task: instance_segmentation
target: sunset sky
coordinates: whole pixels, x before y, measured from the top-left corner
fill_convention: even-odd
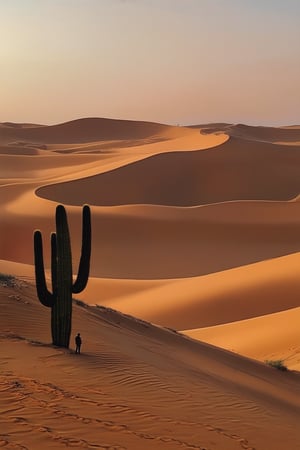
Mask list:
[[[30,122],[51,124],[83,117],[105,117],[155,121],[173,124],[190,124],[223,121],[237,123],[282,125],[300,123],[300,0],[21,0],[0,0],[0,121]]]

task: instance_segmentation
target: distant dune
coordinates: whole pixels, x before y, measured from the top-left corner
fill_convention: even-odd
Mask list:
[[[84,118],[56,125],[46,126],[27,126],[16,124],[6,123],[1,131],[2,138],[8,139],[12,137],[26,141],[33,141],[45,143],[69,143],[90,142],[98,140],[104,140],[143,139],[166,130],[169,126],[154,123],[100,118]]]
[[[37,449],[71,446],[120,450],[162,449],[253,450],[299,450],[299,424],[300,310],[300,126],[264,127],[220,123],[180,127],[153,123],[95,118],[85,118],[51,126],[3,122],[0,126],[0,273],[16,274],[25,284],[9,288],[0,285],[1,316],[0,321],[2,346],[10,357],[0,356],[2,374],[0,378],[0,412],[6,435],[0,429],[0,447]],[[55,206],[59,203],[66,204],[71,234],[74,275],[77,269],[81,242],[81,206],[88,202],[92,211],[92,248],[91,275],[87,288],[78,298],[90,305],[103,305],[121,312],[75,305],[74,332],[80,329],[84,335],[85,353],[80,360],[49,345],[49,311],[37,303],[33,275],[33,231],[38,228],[43,233],[45,264],[50,269],[50,234],[54,229]],[[265,365],[264,360],[281,360],[290,370],[284,374]],[[126,317],[125,313],[146,321]],[[199,341],[184,337],[179,331]]]
[[[259,126],[253,127],[242,124],[239,124],[231,128],[231,134],[237,136],[241,137],[245,139],[251,139],[264,142],[271,142],[275,143],[279,141],[288,143],[296,141],[300,142],[300,129],[291,127],[292,128],[280,127],[263,127]]]
[[[195,125],[190,126],[190,128],[198,129],[205,133],[223,132],[227,133],[231,136],[239,137],[245,140],[250,140],[275,143],[280,142],[287,144],[291,144],[295,142],[300,143],[300,126],[296,125],[290,126],[273,127],[259,126],[251,126],[243,124],[213,123],[209,124]]]

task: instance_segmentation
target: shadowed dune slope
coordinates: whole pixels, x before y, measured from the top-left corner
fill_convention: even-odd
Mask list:
[[[93,205],[108,206],[128,204],[155,204],[173,206],[193,206],[201,204],[214,203],[236,200],[289,200],[297,196],[300,191],[300,147],[291,147],[266,143],[262,144],[237,138],[232,139],[213,149],[189,152],[173,152],[158,154],[111,171],[90,177],[68,182],[43,187],[37,190],[37,194],[44,198],[73,205],[79,205],[85,202]]]
[[[201,133],[217,133],[224,132],[229,135],[241,138],[245,140],[250,140],[275,143],[280,142],[288,144],[295,142],[300,142],[300,125],[276,127],[256,126],[251,126],[243,124],[212,123],[208,124],[194,125],[189,127],[201,130]]]
[[[37,303],[32,286],[26,284],[14,288],[0,287],[1,314],[0,318],[1,346],[7,353],[0,353],[1,374],[0,379],[0,416],[5,432],[1,431],[1,444],[11,447],[24,446],[31,449],[50,448],[60,449],[70,446],[124,450],[173,450],[185,448],[216,450],[265,450],[266,445],[273,450],[297,450],[300,437],[298,423],[300,408],[299,374],[290,372],[282,373],[265,365],[196,341],[110,310],[74,306],[73,333],[80,331],[83,338],[82,356],[49,346],[49,310]]]
[[[107,278],[156,279],[190,277],[207,274],[300,251],[299,233],[300,215],[300,202],[230,202],[195,208],[181,208],[150,206],[102,208],[92,206],[93,245],[91,269],[91,275],[95,277]],[[26,198],[14,198],[12,189],[7,190],[12,196],[6,210],[10,213],[3,215],[0,225],[0,234],[8,238],[0,240],[1,259],[33,264],[32,239],[34,229],[38,228],[42,230],[45,242],[46,263],[49,268],[49,235],[55,228],[54,222],[55,204],[32,202],[31,208],[23,211],[24,200],[31,201],[31,197]],[[72,248],[76,269],[81,243],[81,209],[77,207],[67,207],[71,232]]]
[[[220,130],[225,129],[228,127],[230,127],[234,125],[224,122],[220,122],[218,123],[211,123],[199,124],[189,125],[188,128],[201,129],[212,129]]]
[[[17,129],[30,128],[34,128],[46,126],[41,124],[26,123],[22,123],[6,122],[1,122],[0,125],[0,129],[7,128]]]
[[[250,126],[242,124],[238,124],[231,127],[229,133],[234,136],[238,136],[247,139],[251,139],[259,141],[263,141],[276,142],[278,141],[287,143],[295,141],[300,141],[300,129],[296,127],[272,127],[254,126]]]
[[[19,146],[10,145],[4,146],[6,145],[0,145],[0,154],[9,155],[36,155],[40,154],[40,153],[39,149],[33,147],[29,147]]]

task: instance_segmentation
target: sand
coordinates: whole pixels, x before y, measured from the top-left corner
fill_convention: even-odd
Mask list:
[[[211,450],[299,448],[300,300],[299,255],[300,203],[300,127],[250,127],[245,125],[209,124],[190,127],[175,127],[153,123],[90,118],[52,126],[0,123],[0,198],[2,207],[0,225],[0,272],[16,275],[20,281],[13,287],[0,286],[0,337],[1,341],[0,362],[0,447],[29,449],[74,447],[112,449],[202,449]],[[46,268],[50,267],[49,242],[54,226],[55,207],[59,203],[66,205],[71,232],[74,275],[77,270],[81,239],[81,205],[89,203],[92,211],[92,243],[91,277],[86,289],[77,298],[90,306],[74,305],[73,333],[80,331],[84,337],[83,354],[79,357],[71,351],[52,348],[49,327],[49,310],[38,303],[34,285],[32,236],[35,229],[41,229],[44,241]],[[268,366],[264,361],[281,359],[289,370],[283,373]]]
[[[63,448],[67,447],[113,449],[233,449],[297,449],[300,437],[298,423],[300,403],[299,373],[282,372],[263,364],[188,338],[168,330],[103,308],[74,306],[73,335],[80,329],[83,340],[82,355],[52,347],[49,329],[49,310],[37,303],[34,287],[27,283],[15,288],[0,288],[1,310],[1,336],[0,417],[2,426],[0,434],[1,444],[7,448]]]

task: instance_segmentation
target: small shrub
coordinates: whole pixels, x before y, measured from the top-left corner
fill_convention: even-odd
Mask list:
[[[0,273],[0,286],[9,287],[14,287],[16,284],[16,279],[14,276],[6,274]]]
[[[284,365],[283,360],[266,360],[265,363],[270,366],[277,369],[282,371],[286,371],[288,370],[286,366]]]

